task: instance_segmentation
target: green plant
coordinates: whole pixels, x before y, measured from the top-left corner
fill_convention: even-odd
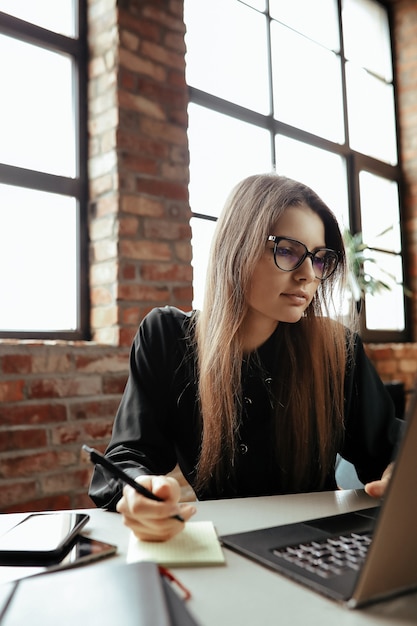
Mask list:
[[[385,249],[369,246],[363,242],[362,232],[352,234],[347,228],[343,234],[346,250],[349,268],[349,286],[354,299],[357,303],[364,298],[366,294],[375,295],[385,290],[390,291],[396,282],[395,276],[380,266],[380,261],[372,254],[376,252],[392,255],[396,255],[396,253]],[[410,291],[403,283],[402,285],[404,292],[407,296],[412,295]],[[376,277],[372,270],[375,268],[378,272]],[[388,229],[379,234],[380,236],[386,233]]]

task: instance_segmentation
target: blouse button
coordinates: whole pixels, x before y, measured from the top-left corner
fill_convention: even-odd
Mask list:
[[[246,444],[242,443],[239,446],[239,450],[242,455],[245,455],[248,451],[248,446]]]
[[[272,379],[273,378],[269,377],[267,378],[266,378],[264,382],[269,385],[272,383]]]
[[[252,404],[252,402],[251,398],[247,397],[244,397],[244,400],[245,404],[250,405]]]

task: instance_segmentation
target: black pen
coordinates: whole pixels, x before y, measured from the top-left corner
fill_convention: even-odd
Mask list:
[[[156,495],[132,478],[124,471],[111,461],[95,449],[83,444],[82,449],[90,455],[90,460],[95,464],[99,464],[106,468],[111,473],[134,489],[140,494],[149,499],[156,501],[163,502],[163,499]],[[185,522],[185,520],[178,514],[171,516],[181,522]]]

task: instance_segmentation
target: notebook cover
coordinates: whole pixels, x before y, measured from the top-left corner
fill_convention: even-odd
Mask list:
[[[168,602],[157,564],[149,562],[128,564],[108,564],[87,566],[80,569],[44,574],[17,581],[10,589],[9,603],[3,601],[3,613],[0,617],[0,626],[58,626],[72,626],[84,624],[100,624],[100,626],[113,626],[118,623],[127,626],[178,626],[184,624],[195,624],[182,600],[176,597]],[[173,606],[175,611],[172,617]]]

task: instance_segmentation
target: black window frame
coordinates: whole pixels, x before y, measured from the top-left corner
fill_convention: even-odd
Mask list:
[[[346,78],[345,73],[346,58],[344,54],[342,20],[342,0],[337,0],[339,24],[340,48],[342,79],[342,89],[345,141],[340,144],[284,123],[273,117],[272,63],[271,52],[270,27],[272,20],[269,14],[269,1],[266,0],[266,10],[260,12],[268,17],[268,69],[270,84],[270,114],[266,115],[256,112],[189,85],[189,102],[257,126],[270,132],[272,163],[274,169],[277,161],[275,137],[278,133],[285,136],[344,157],[346,163],[349,215],[352,232],[361,232],[361,215],[359,185],[359,171],[365,170],[398,183],[401,233],[402,238],[400,255],[403,262],[404,282],[407,286],[407,243],[403,226],[404,218],[402,209],[403,187],[400,136],[398,125],[398,114],[395,45],[394,47],[392,8],[388,1],[376,0],[387,12],[390,30],[390,38],[393,69],[393,78],[392,83],[394,91],[396,133],[398,161],[395,166],[356,151],[349,147],[349,134],[347,110]],[[362,301],[360,311],[361,337],[367,342],[406,342],[410,340],[411,303],[404,293],[404,331],[388,330],[373,330],[365,328],[366,303]],[[212,216],[192,211],[192,217],[215,221]]]
[[[0,183],[66,196],[75,197],[78,207],[77,247],[79,252],[77,262],[77,328],[73,330],[34,331],[7,331],[0,329],[0,338],[35,339],[90,340],[88,260],[88,224],[87,211],[88,203],[87,140],[87,63],[88,57],[87,34],[87,0],[75,0],[78,36],[74,37],[64,36],[0,11],[0,34],[59,53],[65,54],[71,57],[74,64],[74,101],[76,138],[76,174],[74,178],[51,174],[0,163]]]

